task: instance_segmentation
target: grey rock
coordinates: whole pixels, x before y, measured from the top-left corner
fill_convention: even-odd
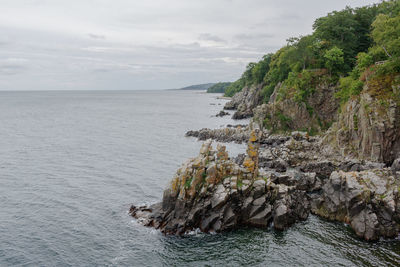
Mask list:
[[[397,172],[400,171],[400,158],[398,158],[394,160],[392,164],[391,168],[393,172]]]

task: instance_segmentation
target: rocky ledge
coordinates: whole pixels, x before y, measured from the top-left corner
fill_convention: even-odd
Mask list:
[[[310,162],[310,156],[293,157],[301,152],[306,155],[312,154],[314,147],[319,145],[318,141],[300,133],[287,137],[278,137],[263,139],[261,131],[252,131],[249,135],[247,154],[231,160],[224,146],[219,145],[214,150],[210,139],[203,144],[199,156],[188,161],[180,168],[164,193],[162,202],[149,206],[131,207],[130,214],[144,225],[154,227],[166,234],[181,235],[196,229],[206,232],[221,232],[243,226],[266,227],[271,226],[279,230],[284,230],[298,221],[305,220],[311,212],[328,219],[348,223],[359,237],[369,240],[375,240],[381,237],[397,237],[400,229],[400,214],[399,173],[390,169],[364,162],[355,163],[351,161],[340,164],[334,160],[335,156],[327,153],[329,161],[321,161],[319,156],[314,154]],[[273,162],[285,158],[294,168],[287,166],[284,170],[273,166],[261,167],[266,162]],[[271,142],[268,146],[272,152],[265,149],[259,150],[267,140]],[[277,156],[276,150],[280,148],[282,154]],[[347,171],[351,169],[360,171]]]
[[[185,135],[187,137],[195,137],[202,141],[210,139],[215,140],[219,142],[230,142],[241,143],[246,142],[249,138],[250,132],[249,127],[241,125],[236,126],[218,129],[213,129],[205,128],[198,130],[192,130],[188,131]]]

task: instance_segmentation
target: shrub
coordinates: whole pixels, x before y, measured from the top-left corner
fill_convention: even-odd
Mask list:
[[[355,95],[359,95],[362,90],[363,86],[363,82],[357,79],[356,80],[354,79],[350,76],[344,78],[340,78],[339,82],[339,86],[340,90],[339,91],[335,93],[335,97],[340,99],[341,103],[344,103],[348,101],[350,97]]]

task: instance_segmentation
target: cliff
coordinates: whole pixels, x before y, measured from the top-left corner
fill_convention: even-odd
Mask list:
[[[253,109],[254,121],[273,132],[277,132],[294,131],[298,130],[307,131],[312,134],[321,132],[327,129],[336,119],[339,106],[339,102],[334,96],[337,87],[322,81],[316,85],[310,94],[301,99],[296,98],[295,92],[287,92],[291,89],[284,84],[279,84],[275,87],[274,92],[268,102],[258,106]]]
[[[343,106],[338,120],[327,135],[331,134],[331,140],[342,153],[344,155],[352,155],[359,158],[382,162],[391,165],[395,159],[400,157],[400,86],[392,82],[386,83],[380,82],[375,84],[372,79],[364,86],[363,90],[359,96],[352,99]]]

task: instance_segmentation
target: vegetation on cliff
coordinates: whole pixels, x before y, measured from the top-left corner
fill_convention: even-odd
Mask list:
[[[327,129],[337,119],[324,113],[323,108],[327,103],[331,103],[331,107],[326,111],[339,115],[344,105],[350,100],[358,97],[364,91],[368,91],[380,101],[387,102],[388,98],[399,102],[399,92],[393,89],[400,84],[400,0],[391,0],[368,6],[357,8],[346,7],[344,10],[331,12],[327,16],[317,19],[313,26],[314,31],[311,35],[289,38],[286,45],[273,54],[266,54],[258,63],[249,63],[245,71],[239,79],[231,84],[226,90],[225,95],[231,96],[245,89],[255,87],[260,88],[260,101],[270,105],[264,121],[266,127],[276,130],[295,130],[299,129],[317,132]],[[303,115],[304,121],[298,118],[299,114]],[[285,120],[279,124],[280,119]],[[270,124],[275,121],[279,123]]]

